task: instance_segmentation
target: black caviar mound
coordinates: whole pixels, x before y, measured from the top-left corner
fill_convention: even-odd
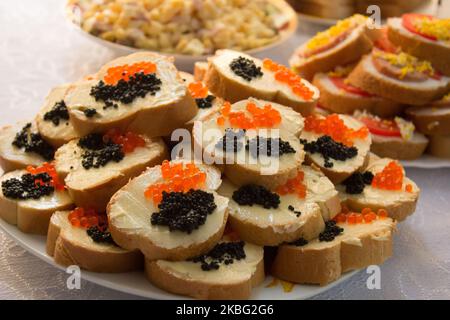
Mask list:
[[[46,173],[41,173],[34,175],[28,173],[23,175],[19,178],[11,178],[6,180],[2,182],[2,192],[4,196],[8,198],[17,200],[38,199],[44,196],[51,195],[54,191],[54,187],[48,184],[51,180],[50,174]],[[40,181],[43,183],[36,183],[36,181]]]
[[[241,260],[246,258],[245,249],[244,251],[245,241],[239,241],[237,242],[223,242],[219,243],[210,251],[206,254],[189,260],[196,263],[201,263],[201,269],[204,271],[216,270],[220,268],[220,264],[224,264],[226,265],[233,264],[235,260]]]
[[[84,137],[79,140],[78,145],[83,149],[82,160],[82,166],[86,169],[94,168],[98,168],[104,166],[111,161],[119,162],[123,159],[125,155],[122,149],[122,146],[113,142],[109,140],[105,142],[102,134],[93,133]]]
[[[250,154],[253,158],[257,158],[261,155],[271,157],[279,157],[285,154],[293,153],[297,152],[295,150],[288,141],[285,141],[280,138],[267,138],[259,136],[249,140],[245,146],[246,150],[250,152]]]
[[[327,135],[323,135],[315,141],[309,142],[303,139],[300,139],[300,143],[304,144],[304,149],[305,151],[313,154],[318,153],[322,155],[324,159],[324,166],[327,168],[333,168],[333,163],[329,160],[331,159],[343,161],[356,157],[358,153],[358,149],[355,146],[349,147],[339,142],[337,142]]]
[[[55,104],[52,108],[52,109],[45,113],[43,119],[46,121],[51,121],[55,126],[59,126],[61,120],[65,120],[65,121],[69,120],[69,115],[67,107],[64,101],[62,100],[60,101],[55,103]]]
[[[224,151],[225,152],[230,153],[234,153],[238,152],[242,149],[244,145],[243,141],[242,141],[245,136],[245,130],[241,129],[239,129],[236,131],[230,128],[227,128],[223,137],[216,143],[215,147]]]
[[[16,135],[12,143],[12,145],[20,149],[24,149],[25,152],[31,152],[35,153],[39,155],[43,158],[48,161],[52,160],[54,156],[54,150],[52,146],[44,140],[43,140],[42,136],[38,133],[31,132],[32,123],[27,123]]]
[[[212,107],[212,104],[216,97],[212,95],[208,95],[207,97],[203,98],[199,98],[195,99],[196,103],[198,107],[198,108],[203,109],[207,109]]]
[[[229,66],[230,66],[231,70],[238,76],[246,80],[246,81],[250,81],[253,79],[258,78],[263,76],[263,74],[261,70],[261,67],[257,67],[254,61],[250,60],[250,59],[240,56],[237,58],[233,59]]]
[[[94,242],[98,243],[102,243],[115,244],[114,240],[113,240],[110,232],[105,230],[104,230],[98,226],[93,226],[89,228],[86,231],[88,235]]]
[[[349,194],[360,194],[363,192],[366,185],[371,185],[374,175],[369,171],[367,171],[363,173],[359,172],[356,172],[341,183],[346,187],[345,192]]]
[[[332,220],[328,220],[330,221],[325,222],[325,230],[319,234],[319,241],[323,242],[324,241],[329,242],[334,240],[336,236],[341,235],[339,234],[343,233],[344,229],[336,225],[336,222]]]
[[[163,192],[162,196],[162,200],[158,206],[159,212],[152,213],[151,218],[151,225],[168,226],[170,231],[178,230],[189,234],[194,230],[198,229],[201,225],[205,224],[208,215],[212,214],[217,207],[214,201],[214,194],[199,190],[194,190],[192,189],[186,193],[180,192]]]
[[[308,244],[308,241],[302,237],[298,239],[289,243],[290,245],[299,246],[304,246]]]
[[[280,198],[278,194],[274,193],[262,186],[257,185],[253,184],[249,184],[240,187],[239,189],[234,191],[232,197],[233,200],[240,205],[246,205],[251,206],[255,204],[263,206],[265,209],[278,208],[280,202]]]
[[[128,81],[121,79],[114,85],[105,84],[103,80],[100,80],[99,83],[91,88],[90,95],[94,97],[96,101],[103,101],[105,105],[104,109],[113,108],[118,108],[117,102],[120,102],[124,104],[130,104],[138,97],[144,98],[147,94],[154,95],[160,90],[162,83],[160,79],[153,73],[145,74],[141,72],[129,77]]]
[[[98,114],[99,113],[95,110],[97,109],[92,108],[88,108],[84,110],[83,111],[84,114],[87,118],[91,118]]]

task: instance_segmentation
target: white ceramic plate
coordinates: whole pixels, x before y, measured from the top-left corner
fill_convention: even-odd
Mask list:
[[[276,57],[279,52],[283,52],[286,50],[291,50],[289,43],[289,39],[293,36],[297,29],[297,16],[295,12],[288,4],[277,0],[273,0],[274,4],[280,7],[289,22],[288,26],[280,32],[280,38],[275,42],[265,46],[246,51],[244,52],[259,58],[271,58]],[[91,40],[109,48],[118,56],[127,55],[139,51],[149,51],[104,40],[85,31],[80,27],[79,20],[74,12],[74,9],[67,5],[66,10],[66,17],[68,21],[77,32]],[[193,72],[195,62],[200,61],[206,61],[209,55],[196,56],[172,53],[157,53],[170,56],[175,58],[175,64],[180,71]]]
[[[450,159],[448,159],[438,158],[430,155],[424,154],[418,159],[408,161],[404,160],[401,161],[404,167],[413,168],[431,169],[446,168],[450,168]]]
[[[186,297],[171,294],[157,288],[149,283],[146,279],[143,272],[134,272],[111,274],[82,271],[81,275],[83,279],[111,289],[147,298],[158,299],[186,299]],[[267,277],[264,283],[258,287],[254,289],[251,299],[265,299],[270,300],[291,299],[305,299],[313,296],[328,290],[353,276],[357,271],[347,273],[338,280],[324,287],[309,285],[295,285],[292,291],[288,293],[283,291],[281,285],[268,288],[266,286],[272,281],[272,277]],[[0,219],[0,227],[25,249],[34,255],[57,268],[64,270],[64,268],[56,264],[51,257],[47,255],[45,250],[46,240],[45,236],[25,234],[19,231],[16,227],[9,224]]]

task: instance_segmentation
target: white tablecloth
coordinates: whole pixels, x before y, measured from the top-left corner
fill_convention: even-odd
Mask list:
[[[26,118],[31,119],[37,111],[49,89],[54,85],[78,79],[85,75],[95,71],[100,65],[114,57],[114,53],[98,44],[92,42],[78,34],[63,18],[62,0],[21,0],[17,1],[0,1],[0,125],[14,122]],[[435,298],[450,299],[450,169],[429,170],[409,169],[407,173],[423,189],[417,210],[412,218],[401,224],[395,240],[395,255],[381,267],[381,290],[368,290],[366,286],[367,274],[363,270],[346,282],[316,297],[322,299],[412,299],[417,298],[430,299]],[[66,274],[50,266],[25,251],[0,230],[0,299],[127,299],[136,297],[83,281],[80,290],[66,290]],[[289,52],[286,51],[273,58],[285,63]],[[298,34],[292,41],[292,49],[304,38]],[[303,26],[300,30],[304,31],[310,27]]]

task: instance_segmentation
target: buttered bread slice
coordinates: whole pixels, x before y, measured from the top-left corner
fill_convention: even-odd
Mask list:
[[[99,80],[95,79],[74,84],[68,93],[65,101],[75,128],[83,132],[103,132],[112,128],[125,129],[152,137],[168,135],[175,129],[180,127],[195,116],[196,112],[195,102],[188,92],[187,87],[179,75],[171,59],[154,53],[140,52],[111,61],[101,68],[97,76]]]
[[[220,111],[204,122],[195,122],[193,130],[194,141],[196,148],[203,151],[203,156],[208,162],[223,165],[225,174],[231,182],[239,186],[250,183],[259,184],[270,188],[283,183],[288,179],[296,175],[296,171],[303,161],[304,153],[297,136],[303,127],[303,117],[298,113],[287,107],[271,102],[251,98],[232,104],[225,102]]]
[[[93,208],[99,211],[104,211],[112,195],[120,188],[127,183],[129,179],[138,175],[148,167],[161,163],[167,156],[166,146],[160,138],[149,138],[143,135],[138,135],[131,132],[122,133],[117,130],[111,130],[104,134],[90,134],[79,139],[73,140],[59,148],[55,154],[55,164],[57,172],[64,180],[70,194],[77,206],[88,208]]]
[[[36,117],[36,124],[39,132],[43,138],[56,148],[72,140],[80,137],[80,133],[76,131],[70,119],[69,113],[64,99],[72,84],[65,84],[53,88],[46,98],[44,104]]]
[[[369,152],[371,144],[371,138],[368,130],[366,126],[351,116],[332,114],[327,116],[315,115],[307,117],[305,121],[305,127],[300,136],[300,141],[304,147],[307,162],[313,163],[319,167],[332,182],[338,183],[346,178],[359,169],[367,164]]]
[[[371,159],[369,164],[363,171],[355,173],[341,184],[337,186],[341,198],[350,209],[359,211],[366,207],[375,210],[382,209],[386,210],[393,219],[400,221],[404,220],[415,211],[420,191],[419,187],[411,180],[405,176],[405,171],[398,161],[387,158]]]
[[[54,149],[41,135],[37,130],[35,122],[29,122],[27,123],[18,123],[15,125],[8,125],[0,128],[0,164],[5,172],[19,169],[23,169],[30,165],[34,166],[38,166],[47,161],[51,161],[54,156]]]
[[[139,176],[133,179],[113,196],[108,206],[107,211],[110,229],[113,239],[120,246],[130,250],[139,249],[150,260],[164,259],[169,260],[183,260],[197,256],[209,250],[221,239],[227,219],[227,213],[228,199],[219,195],[215,191],[221,184],[220,171],[213,167],[180,160],[170,162],[166,161],[162,164],[149,169]]]
[[[86,210],[82,208],[76,208],[75,210],[69,211],[58,211],[53,214],[51,218],[47,238],[47,253],[54,258],[55,262],[64,266],[76,265],[83,269],[96,272],[126,272],[141,269],[143,266],[143,259],[142,254],[138,251],[131,251],[120,248],[114,242],[108,230],[107,219],[106,214],[100,214],[93,210]]]
[[[211,251],[187,261],[175,261],[159,260],[153,261],[146,259],[145,264],[146,274],[151,283],[166,291],[199,299],[249,299],[252,289],[264,281],[265,277],[264,271],[263,248],[237,239],[231,239],[225,236]]]
[[[286,67],[268,59],[263,61],[240,52],[229,50],[219,50],[214,57],[209,60],[208,68],[203,80],[212,93],[232,103],[252,97],[278,103],[292,108],[303,115],[308,115],[312,112],[319,97],[319,90],[307,81],[298,76]]]
[[[393,247],[393,233],[396,227],[396,222],[392,219],[385,216],[385,212],[375,213],[365,209],[364,214],[358,213],[340,213],[334,220],[328,221],[325,229],[318,238],[311,241],[300,239],[290,244],[286,244],[279,247],[270,271],[274,277],[294,283],[316,284],[325,285],[338,279],[344,273],[351,270],[364,268],[370,265],[377,265],[381,264],[392,255]]]
[[[50,217],[56,211],[69,209],[73,206],[73,202],[65,188],[64,184],[59,180],[53,165],[46,163],[39,167],[28,167],[27,170],[17,170],[4,174],[0,179],[1,186],[0,195],[0,217],[9,224],[17,225],[18,229],[25,233],[39,234],[44,235],[47,233]]]
[[[340,212],[340,203],[337,192],[332,184],[321,172],[310,167],[303,166],[299,170],[296,177],[272,190],[267,189],[262,186],[253,184],[237,187],[225,180],[219,189],[219,193],[229,198],[229,216],[230,225],[239,235],[243,240],[260,245],[275,246],[285,242],[290,242],[302,237],[306,239],[315,239],[324,229],[324,219],[328,220]]]

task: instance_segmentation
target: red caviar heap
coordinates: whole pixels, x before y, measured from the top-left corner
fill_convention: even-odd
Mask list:
[[[200,81],[196,82],[194,82],[189,84],[188,87],[188,89],[192,97],[196,99],[202,99],[207,97],[208,95],[208,88]]]
[[[299,198],[303,198],[302,199],[306,197],[306,187],[304,183],[304,172],[302,171],[298,171],[297,176],[294,178],[288,180],[285,184],[278,187],[277,186],[276,193],[277,193],[281,195],[292,194],[296,194]]]
[[[106,84],[112,85],[116,85],[120,80],[128,81],[130,77],[134,76],[135,74],[140,73],[148,74],[156,72],[156,64],[148,61],[144,61],[142,62],[138,62],[130,65],[126,64],[125,65],[117,66],[112,67],[107,70],[107,74],[103,77]]]
[[[404,173],[403,172],[403,168],[399,165],[397,161],[391,161],[382,171],[377,173],[374,177],[372,181],[372,187],[387,190],[400,190],[402,189]],[[412,192],[412,185],[411,187],[410,187]]]
[[[325,117],[318,117],[314,115],[307,117],[305,121],[305,130],[308,131],[330,136],[334,141],[342,143],[347,146],[352,146],[354,139],[363,139],[367,137],[369,132],[365,126],[357,130],[347,127],[342,119],[337,114],[333,114]]]
[[[129,153],[133,152],[136,148],[141,147],[145,147],[146,142],[140,135],[133,133],[129,131],[123,134],[117,129],[111,129],[103,136],[106,141],[110,140],[116,144],[121,144],[123,153]]]
[[[161,166],[161,170],[162,178],[166,181],[164,182],[151,185],[145,190],[144,194],[146,198],[152,199],[155,204],[161,203],[163,192],[187,192],[191,189],[196,189],[204,184],[206,180],[206,174],[200,170],[195,164],[191,163],[183,164],[185,163],[171,163],[165,159]]]
[[[380,219],[384,219],[388,217],[388,212],[384,209],[378,209],[376,214],[372,209],[368,208],[364,208],[360,213],[355,212],[351,212],[344,204],[342,207],[342,212],[337,215],[332,219],[338,223],[358,224],[365,223],[370,223],[375,220]]]
[[[40,186],[44,185],[49,184],[55,188],[55,190],[57,190],[61,191],[65,189],[64,183],[62,183],[59,179],[59,177],[53,164],[45,162],[40,166],[39,167],[27,166],[26,171],[33,175],[36,175],[42,173],[47,173],[51,178],[50,182],[45,182],[40,179],[35,180],[35,184]]]
[[[101,231],[105,231],[107,227],[108,223],[106,214],[102,213],[98,213],[95,209],[86,209],[79,207],[77,207],[69,213],[68,218],[72,226],[79,227],[87,229],[91,227],[97,226]]]
[[[260,108],[253,102],[248,102],[246,106],[246,110],[250,113],[251,117],[250,117],[243,111],[231,112],[231,105],[229,102],[225,102],[221,108],[220,113],[222,114],[217,119],[217,123],[221,126],[225,124],[225,117],[229,120],[231,127],[243,129],[270,128],[272,128],[281,123],[281,115],[279,111],[275,109],[269,104],[264,105],[264,107]]]
[[[305,100],[309,100],[313,98],[314,93],[311,89],[302,82],[302,78],[296,74],[288,68],[269,59],[263,59],[263,67],[275,73],[274,77],[278,81],[282,83],[287,84],[291,89],[293,93]]]

